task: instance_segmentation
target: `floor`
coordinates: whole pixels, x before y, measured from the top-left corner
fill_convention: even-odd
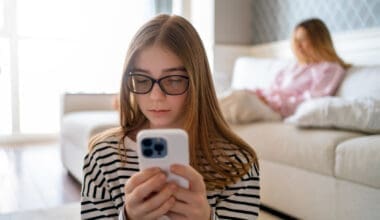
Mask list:
[[[69,203],[55,207],[42,209],[38,209],[25,211],[16,212],[4,214],[0,214],[0,220],[26,220],[24,219],[31,220],[79,220],[80,218],[80,206],[79,202],[75,202],[73,203]]]
[[[73,219],[73,215],[79,219],[80,184],[69,175],[62,165],[60,158],[59,147],[57,142],[44,143],[9,146],[0,146],[0,220],[5,219],[12,219],[16,220],[21,219],[39,219],[49,219],[53,218],[56,220]],[[261,211],[259,220],[277,220],[282,218],[280,218],[265,211]]]
[[[68,175],[61,162],[58,146],[57,142],[44,143],[24,145],[8,146],[0,146],[0,214],[18,211],[53,207],[80,200],[80,194],[81,186],[72,177]]]

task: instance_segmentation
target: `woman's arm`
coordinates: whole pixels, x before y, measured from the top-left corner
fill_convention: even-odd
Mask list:
[[[291,89],[275,92],[272,93],[269,100],[269,105],[273,108],[278,105],[278,112],[280,112],[282,116],[286,117],[293,114],[298,105],[306,100],[313,98],[326,96],[333,95],[341,82],[343,78],[345,73],[344,69],[337,64],[333,63],[329,63],[325,62],[314,65],[305,70],[301,77],[297,77],[293,83]]]
[[[320,97],[325,96],[334,95],[337,89],[342,81],[344,77],[345,71],[340,65],[333,63],[326,63],[323,65],[325,65],[323,69],[319,72],[314,74],[314,78],[310,89],[310,96],[314,98],[315,97]]]

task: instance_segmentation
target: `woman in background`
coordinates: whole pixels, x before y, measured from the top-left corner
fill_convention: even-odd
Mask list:
[[[250,96],[254,95],[258,103],[254,105],[263,108],[268,107],[267,111],[273,111],[272,118],[277,119],[287,117],[294,113],[298,105],[306,100],[318,97],[334,95],[339,85],[343,79],[345,72],[350,66],[343,61],[336,53],[328,28],[320,19],[314,18],[301,21],[294,29],[292,37],[292,49],[297,61],[294,65],[290,65],[279,72],[269,89],[257,89],[249,92],[247,91],[238,91],[239,95]],[[229,115],[225,110],[231,103],[227,100],[232,98],[226,97],[221,99],[222,108],[228,121],[234,121],[234,116]],[[236,94],[231,94],[231,96],[236,96]]]

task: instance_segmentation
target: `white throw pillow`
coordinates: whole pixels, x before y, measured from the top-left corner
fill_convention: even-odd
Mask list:
[[[236,124],[250,123],[250,122],[262,120],[268,120],[272,121],[277,120],[281,120],[281,115],[277,113],[259,99],[254,93],[247,90],[235,90],[225,94],[219,98],[219,103],[223,114],[226,120],[231,123]]]
[[[323,98],[318,98],[307,101],[299,105],[295,113],[291,116],[285,119],[285,123],[295,124],[301,127],[314,127],[337,128],[364,132],[369,133],[380,133],[380,99],[369,98],[345,99],[337,97],[321,97]]]
[[[354,66],[348,69],[345,77],[338,90],[336,96],[344,98],[355,99],[363,97],[371,97],[376,99],[380,99],[380,65],[375,66]]]

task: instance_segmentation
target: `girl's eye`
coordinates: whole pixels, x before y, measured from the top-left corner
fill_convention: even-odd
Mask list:
[[[184,80],[180,79],[169,79],[169,82],[172,83],[180,83]]]
[[[149,83],[150,80],[146,79],[136,79],[135,82],[139,84],[144,84]]]
[[[147,77],[142,75],[135,75],[133,78],[134,83],[142,85],[143,84],[149,84],[151,82],[150,78]]]
[[[184,79],[180,77],[177,77],[173,76],[175,77],[170,77],[165,80],[164,79],[164,84],[165,84],[169,86],[173,86],[173,87],[181,85],[184,83]]]

